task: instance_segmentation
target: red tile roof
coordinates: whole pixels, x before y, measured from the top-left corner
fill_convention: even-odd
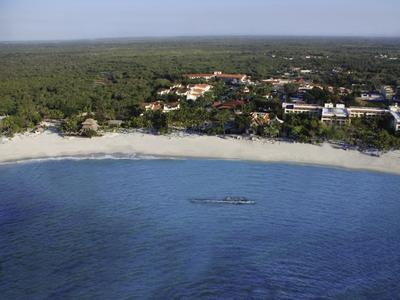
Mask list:
[[[226,78],[239,79],[243,79],[241,78],[245,77],[245,75],[239,74],[220,74],[215,76],[218,78]]]
[[[243,107],[245,103],[243,100],[234,100],[232,101],[225,102],[223,103],[219,102],[215,102],[213,105],[213,107],[219,109],[217,110],[222,110],[226,109],[231,110],[235,109],[239,107]]]

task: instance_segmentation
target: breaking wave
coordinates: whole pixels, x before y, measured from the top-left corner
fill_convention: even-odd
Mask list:
[[[12,161],[5,162],[1,162],[0,165],[21,164],[36,163],[40,162],[55,161],[76,161],[99,160],[182,160],[182,158],[162,156],[157,156],[137,154],[94,154],[90,155],[65,156],[48,157],[36,158],[30,158]]]

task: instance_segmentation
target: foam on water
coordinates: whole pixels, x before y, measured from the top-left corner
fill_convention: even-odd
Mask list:
[[[88,155],[66,156],[47,157],[37,158],[30,158],[19,160],[4,162],[0,162],[0,165],[21,164],[37,163],[49,161],[74,161],[97,160],[163,160],[182,160],[182,158],[166,156],[156,156],[140,154],[120,154],[98,154]]]

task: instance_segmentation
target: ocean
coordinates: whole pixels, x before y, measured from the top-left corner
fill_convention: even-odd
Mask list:
[[[92,160],[68,160],[40,161],[0,166],[0,299],[259,299],[400,299],[400,176],[378,173],[296,165],[208,160],[142,159],[114,159]],[[220,202],[227,197],[242,197],[255,202],[251,205],[236,205]],[[192,199],[209,199],[204,202]]]

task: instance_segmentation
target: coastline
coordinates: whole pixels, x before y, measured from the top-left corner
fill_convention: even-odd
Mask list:
[[[284,142],[272,142],[268,140],[261,140],[253,141],[212,136],[184,135],[172,135],[162,136],[140,133],[108,133],[101,137],[90,139],[75,137],[62,137],[55,133],[47,131],[41,134],[28,134],[18,135],[12,139],[0,139],[0,163],[14,163],[28,160],[83,157],[106,158],[111,155],[116,155],[127,158],[131,157],[136,158],[143,156],[171,158],[192,158],[238,160],[262,162],[325,166],[330,167],[381,172],[400,175],[400,151],[389,152],[377,157],[364,154],[354,150],[344,150],[335,148],[329,144],[315,145]]]

